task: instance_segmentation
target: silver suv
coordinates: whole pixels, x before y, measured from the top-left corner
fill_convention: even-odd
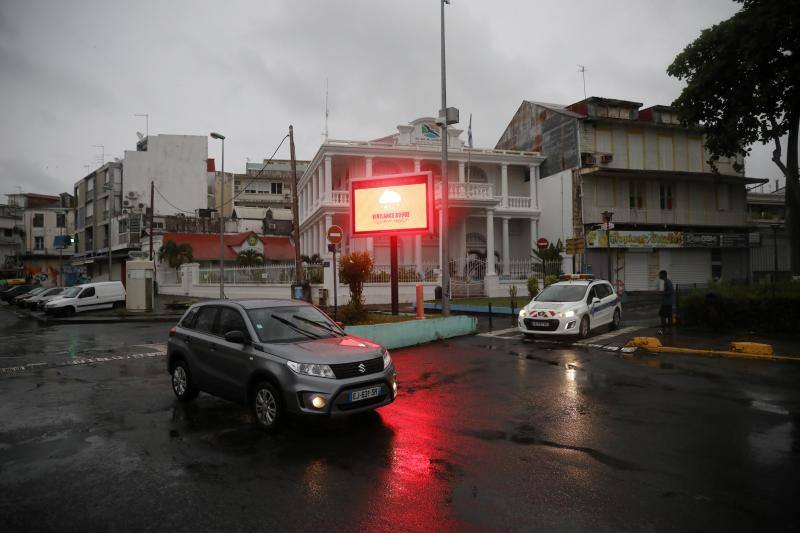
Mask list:
[[[200,303],[190,307],[177,325],[171,329],[167,353],[173,391],[181,402],[191,401],[202,391],[252,407],[257,425],[266,430],[276,429],[288,414],[346,415],[382,407],[394,401],[397,394],[396,374],[391,357],[384,347],[371,341],[346,334],[339,325],[315,307],[304,302],[287,300],[221,300]]]

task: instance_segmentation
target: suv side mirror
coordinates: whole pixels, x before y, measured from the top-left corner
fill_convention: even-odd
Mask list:
[[[339,328],[343,329],[345,328],[345,324],[341,321],[336,321],[335,323]]]
[[[239,344],[246,344],[246,339],[245,335],[242,331],[238,330],[232,330],[225,333],[224,337],[227,342]]]

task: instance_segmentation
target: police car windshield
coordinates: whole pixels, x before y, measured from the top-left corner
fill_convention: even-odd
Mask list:
[[[534,300],[544,302],[574,302],[582,300],[586,292],[588,285],[580,284],[571,284],[557,285],[547,286]]]

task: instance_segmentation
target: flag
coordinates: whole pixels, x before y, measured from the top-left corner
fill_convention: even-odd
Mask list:
[[[471,149],[473,146],[472,125],[472,114],[470,114],[470,117],[468,129],[468,145]]]

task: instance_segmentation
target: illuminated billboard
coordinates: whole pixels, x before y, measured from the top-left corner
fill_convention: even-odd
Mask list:
[[[399,235],[433,233],[433,202],[432,179],[430,172],[416,172],[416,173],[369,177],[351,180],[351,215],[353,236],[364,236],[394,234]]]

